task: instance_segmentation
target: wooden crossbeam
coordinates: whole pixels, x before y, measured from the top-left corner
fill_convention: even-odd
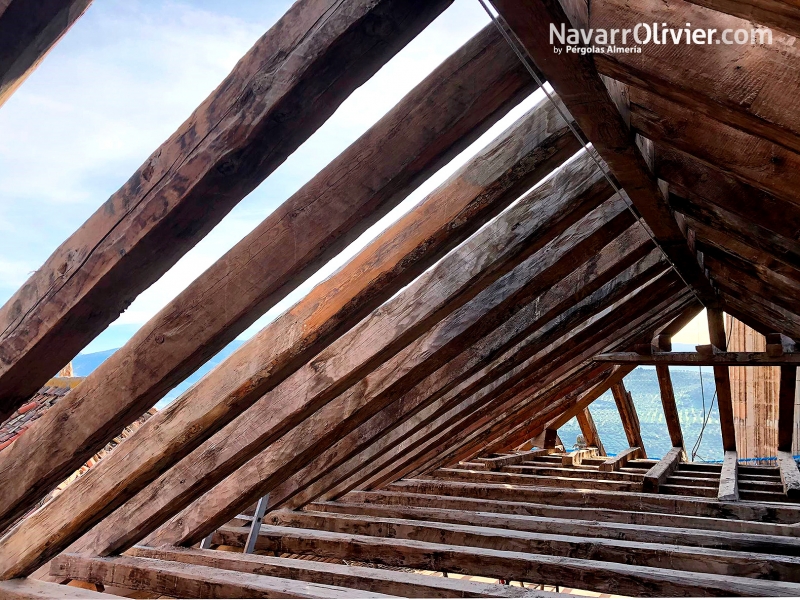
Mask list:
[[[692,253],[659,185],[650,171],[625,122],[596,69],[591,55],[570,52],[562,45],[557,55],[550,41],[550,28],[589,26],[589,3],[554,0],[540,0],[522,3],[515,0],[493,0],[493,4],[575,119],[583,133],[605,162],[682,276],[700,296],[712,301],[714,292]]]
[[[723,464],[720,476],[717,498],[721,501],[725,501],[734,502],[739,500],[738,481],[738,455],[736,451],[725,451]]]
[[[253,47],[213,93],[81,227],[57,249],[0,310],[0,420],[8,416],[123,312],[137,295],[150,286],[329,118],[346,98],[447,7],[451,1],[383,0],[377,3],[361,1],[333,6],[328,2],[294,5]],[[174,325],[179,318],[170,307],[156,332],[145,326],[127,347],[144,344],[139,357],[152,357],[146,368],[140,359],[130,373],[110,370],[126,363],[110,358],[96,373],[115,381],[141,382],[152,370],[164,393],[215,353],[212,347],[196,353],[200,340],[191,340],[189,354],[200,356],[188,368],[170,372],[177,366],[164,360],[187,341],[188,332]],[[213,295],[220,296],[216,280],[213,292],[192,297],[190,318],[182,315],[186,322],[214,319]],[[289,272],[275,270],[271,252],[269,269],[259,271],[258,279],[269,273],[276,289],[285,286],[297,276],[295,263]],[[322,241],[336,231],[330,205],[323,210]],[[288,232],[282,218],[306,211],[286,205],[271,216]],[[308,227],[301,226],[304,236],[287,235],[283,243],[294,248],[295,236],[316,248]],[[155,400],[142,406],[117,428],[109,427],[111,436],[155,404]],[[231,323],[218,348],[222,347],[236,336]],[[92,455],[93,450],[58,480],[61,481]],[[101,394],[91,411],[97,411],[109,394]],[[98,384],[98,376],[86,379]]]
[[[763,366],[780,366],[787,369],[795,369],[800,362],[800,353],[787,354],[780,357],[771,356],[765,352],[726,352],[715,349],[712,354],[696,352],[661,352],[649,354],[643,354],[636,352],[620,352],[599,354],[593,359],[598,362],[626,365],[687,366],[710,366],[726,368],[732,366],[756,367]]]
[[[592,446],[596,448],[599,456],[605,456],[606,452],[602,443],[594,421],[588,407],[586,407],[576,415],[579,426],[586,442],[588,446]]]
[[[629,85],[647,90],[681,104],[692,110],[769,140],[795,151],[800,151],[800,120],[790,100],[800,92],[800,80],[794,67],[800,59],[800,54],[791,39],[776,31],[770,36],[764,31],[764,42],[757,38],[754,44],[686,43],[685,36],[679,43],[659,44],[635,44],[629,39],[630,45],[638,46],[640,53],[600,53],[593,55],[599,72]],[[691,23],[691,30],[715,30],[718,38],[725,29],[753,31],[753,24],[743,19],[718,13],[681,0],[671,0],[668,4],[653,0],[641,0],[632,5],[619,0],[592,0],[588,26],[594,29],[634,29],[638,23],[659,23],[659,31],[687,29],[686,23]],[[741,102],[750,86],[758,87],[760,97],[772,97],[773,101],[765,104]],[[742,69],[747,69],[747,77],[742,76]]]
[[[561,464],[564,466],[580,466],[585,458],[593,458],[598,456],[597,448],[587,448],[585,449],[580,449],[572,451],[563,455]]]
[[[210,493],[217,499],[205,498],[193,505],[197,517],[177,516],[164,528],[162,543],[186,543],[197,536],[197,542],[259,497],[336,441],[403,394],[440,365],[460,353],[470,342],[494,329],[527,302],[573,270],[577,256],[591,256],[609,235],[617,235],[631,224],[617,200],[597,207],[608,190],[585,160],[577,160],[493,222],[331,346],[325,352],[291,376],[142,493],[140,497],[102,526],[108,533],[97,537],[102,547],[130,543],[155,521],[147,514],[173,515],[192,499],[187,490],[195,491],[195,496],[228,477]],[[271,444],[270,451],[229,477],[231,472]],[[348,387],[372,371],[370,388]],[[311,415],[316,410],[322,411],[290,432],[300,419]],[[325,438],[308,433],[318,427],[325,428]],[[557,238],[536,260],[530,256]],[[457,313],[425,332],[455,309]],[[568,190],[560,187],[566,179],[572,185]],[[531,209],[535,206],[538,217],[531,220]],[[285,451],[294,459],[287,462]]]
[[[78,387],[39,420],[0,457],[0,483],[6,492],[0,498],[0,528],[28,510],[41,496],[80,467],[116,433],[156,403],[167,390],[214,354],[311,272],[394,205],[504,114],[530,87],[530,78],[494,29],[486,28],[437,68],[386,115],[201,276]],[[257,335],[228,362],[241,375],[232,381],[224,369],[205,378],[196,395],[184,395],[153,418],[148,430],[180,411],[195,429],[182,452],[188,451],[308,360],[468,236],[541,177],[573,153],[577,145],[553,109],[542,109],[541,119],[533,119],[519,131],[521,145],[503,149],[503,137],[493,149],[513,160],[496,164],[501,169],[527,158],[529,168],[512,173],[494,196],[460,172],[431,196],[429,201],[378,238],[332,277],[315,287],[309,295]],[[288,247],[293,248],[292,260],[274,258]],[[186,422],[180,420],[173,435],[182,435]],[[166,454],[177,458],[182,450],[173,447]],[[46,457],[39,451],[44,444],[51,450]],[[497,174],[485,169],[490,183]]]
[[[60,578],[75,579],[180,598],[227,597],[231,598],[276,597],[325,598],[388,598],[393,596],[369,591],[243,572],[179,562],[127,556],[107,557],[95,557],[64,554],[52,562],[50,574]]]
[[[91,4],[91,0],[61,0],[50,2],[38,2],[30,0],[7,0],[0,5],[0,106],[2,106],[13,93],[40,63],[52,48]]]
[[[800,8],[790,1],[784,0],[688,0],[695,4],[726,13],[760,24],[786,32],[795,37],[800,37]]]
[[[724,525],[724,521],[681,518],[681,527],[662,526],[663,522],[674,525],[675,516],[669,516],[673,521],[665,521],[663,517],[652,513],[640,514],[622,511],[615,515],[613,511],[590,507],[576,508],[537,504],[492,502],[467,498],[416,494],[404,495],[393,492],[377,491],[373,492],[353,492],[340,502],[322,502],[309,504],[309,510],[344,514],[470,525],[546,534],[611,538],[623,541],[717,548],[738,551],[796,555],[800,541],[789,536],[770,535],[710,529]],[[641,517],[640,521],[634,523],[635,516]],[[707,522],[710,528],[701,529]],[[608,520],[614,516],[618,521]],[[356,499],[364,499],[360,504]]]
[[[617,407],[624,431],[630,447],[639,447],[644,456],[646,456],[646,452],[643,440],[638,416],[631,393],[626,390],[623,380],[610,387]]]
[[[551,593],[462,579],[431,577],[427,575],[382,569],[260,555],[250,555],[221,551],[206,551],[167,546],[159,548],[135,546],[127,553],[133,556],[160,560],[175,561],[194,565],[303,581],[307,582],[408,597],[550,597],[556,595]]]
[[[480,572],[488,576],[528,580],[558,580],[562,585],[597,591],[640,596],[645,595],[667,596],[682,595],[736,594],[787,595],[800,593],[800,584],[784,581],[773,581],[681,571],[620,563],[593,561],[569,557],[469,547],[413,540],[390,539],[365,535],[344,534],[286,527],[262,527],[258,548],[305,554],[311,552],[319,556],[344,559],[368,555],[381,564],[466,574]],[[214,535],[216,540],[227,545],[241,545],[240,539],[247,529],[224,527]],[[508,535],[508,530],[501,530],[500,541]]]
[[[552,454],[556,449],[539,448],[534,450],[516,453],[493,458],[476,458],[475,460],[484,464],[488,470],[498,469],[512,465],[518,464],[536,457]]]
[[[728,366],[714,366],[714,374],[722,436],[723,450],[728,451],[736,450],[736,443],[733,413],[733,406]],[[707,311],[707,315],[710,343],[723,352],[727,351],[727,339],[724,324],[724,317],[721,309],[709,307]]]
[[[613,472],[624,467],[630,460],[643,457],[641,449],[637,447],[631,447],[606,460],[603,464],[599,465],[598,470],[606,472]]]
[[[643,491],[649,493],[658,493],[660,486],[665,483],[668,477],[674,473],[681,461],[684,451],[682,447],[673,447],[662,459],[645,474],[642,487]]]

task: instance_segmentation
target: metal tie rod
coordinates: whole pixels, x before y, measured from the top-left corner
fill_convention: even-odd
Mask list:
[[[244,548],[243,553],[250,554],[254,552],[260,529],[269,501],[269,493],[258,500],[253,519],[250,526],[250,530]],[[211,549],[213,533],[205,537],[200,544],[200,549]]]

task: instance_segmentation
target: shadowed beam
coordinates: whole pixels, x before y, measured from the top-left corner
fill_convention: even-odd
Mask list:
[[[736,445],[732,398],[729,371],[728,366],[714,366],[714,373],[723,446],[724,451],[736,451]],[[724,318],[722,310],[715,308],[708,308],[707,313],[710,343],[715,347],[723,352],[727,350],[727,339],[724,324]]]
[[[647,455],[641,433],[639,418],[635,407],[631,393],[626,389],[623,381],[612,386],[611,389],[628,442],[630,447],[639,447],[642,453],[646,457]]]
[[[606,452],[602,443],[594,421],[588,407],[586,407],[576,415],[578,423],[587,445],[597,448],[598,455],[605,456]]]
[[[567,52],[563,44],[560,54],[556,54],[554,47],[550,42],[551,26],[557,28],[589,25],[588,2],[569,2],[569,14],[558,0],[533,0],[526,2],[515,0],[493,0],[493,4],[513,32],[519,39],[536,65],[564,103],[586,137],[603,159],[683,278],[699,295],[711,302],[716,294],[700,268],[669,205],[665,194],[652,174],[623,118],[596,70],[591,55]]]
[[[729,14],[786,32],[795,37],[800,38],[800,6],[791,0],[688,0],[695,4]]]
[[[7,417],[111,323],[143,292],[198,242],[242,199],[252,191],[336,111],[340,104],[444,10],[452,0],[356,0],[345,3],[328,0],[296,3],[244,56],[220,85],[194,112],[98,210],[44,262],[0,310],[0,420]],[[134,379],[142,378],[152,367],[161,382],[161,396],[252,323],[235,328],[236,318],[217,342],[190,338],[184,324],[227,311],[217,308],[200,316],[201,308],[214,294],[228,300],[216,287],[213,295],[193,297],[194,319],[179,311],[156,332],[144,326],[135,340],[149,348],[142,353],[153,358],[148,365],[136,363]],[[322,206],[314,236],[310,224],[299,229],[308,237],[309,251],[294,248],[305,236],[293,235],[289,223],[306,218],[306,206],[283,205],[271,217],[287,224],[269,233],[288,235],[283,242],[273,239],[282,253],[288,245],[306,259],[298,264],[272,260],[267,271],[273,287],[262,299],[265,311],[298,284],[294,277],[349,231],[349,226],[334,219],[332,207]],[[187,341],[194,359],[190,365],[163,360],[176,350],[185,358]],[[139,410],[108,436],[113,436],[157,402],[158,396]],[[114,382],[123,382],[122,373],[110,374],[105,363],[100,370]],[[93,449],[63,476],[62,480],[97,450]]]
[[[224,346],[305,277],[406,195],[494,122],[530,87],[530,78],[493,28],[485,28],[441,65],[365,133],[213,265],[73,391],[32,425],[28,432],[0,454],[0,523],[7,524],[77,469],[113,436],[155,403],[170,388]],[[258,399],[427,268],[577,150],[578,145],[554,109],[541,104],[416,207],[355,257],[226,360],[232,372],[219,369],[147,422],[143,432],[159,429],[167,440],[180,435],[183,447],[172,446],[164,455],[175,461]],[[168,467],[167,462],[152,465],[157,473]],[[489,166],[485,151],[498,160]],[[39,451],[44,444],[50,451],[44,455]],[[510,170],[519,161],[524,168]]]
[[[90,5],[92,0],[5,0],[0,3],[0,105],[1,107],[27,77],[35,70],[46,55]]]
[[[795,414],[796,386],[797,366],[782,366],[780,372],[778,431],[778,451],[791,452],[793,447],[793,435],[795,427]]]
[[[656,365],[656,373],[659,385],[661,401],[672,447],[685,447],[673,386],[668,365]],[[663,334],[655,337],[653,341],[653,346],[662,351],[671,351],[671,338]]]

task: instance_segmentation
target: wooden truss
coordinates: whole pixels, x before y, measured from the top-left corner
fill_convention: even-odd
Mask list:
[[[5,598],[108,598],[116,587],[176,597],[516,597],[561,595],[565,588],[635,596],[800,595],[800,473],[791,455],[800,315],[800,112],[800,52],[789,35],[800,34],[800,12],[787,0],[528,0],[492,0],[500,18],[447,59],[380,120],[140,329],[134,337],[0,454],[0,595]],[[171,137],[64,243],[0,311],[0,418],[11,414],[182,256],[317,129],[350,94],[452,3],[448,0],[311,0],[295,3]],[[20,518],[104,445],[536,89],[533,75],[554,90],[343,266],[39,510]],[[773,45],[643,47],[642,54],[553,54],[549,27],[632,27],[642,20],[720,29],[750,26],[746,18],[775,29]],[[0,105],[90,2],[13,0],[0,8]],[[782,365],[777,466],[743,466],[737,458],[728,366]],[[725,453],[723,465],[689,463],[668,365],[713,365]],[[640,364],[655,365],[672,451],[652,461],[624,377]],[[630,448],[608,458],[588,407],[609,390],[616,402]],[[727,352],[723,310],[769,336],[765,354]],[[691,353],[672,353],[671,337],[706,306],[712,345]],[[586,447],[563,447],[556,431],[577,417]],[[95,591],[60,585],[70,579],[94,584]]]

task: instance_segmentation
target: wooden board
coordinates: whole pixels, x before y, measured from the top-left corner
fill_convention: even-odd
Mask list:
[[[62,0],[54,2],[39,2],[28,0],[5,0],[0,6],[0,107],[6,101],[42,61],[50,50],[54,46],[91,4],[91,0]]]
[[[497,32],[487,27],[448,59],[367,132],[283,204],[148,323],[125,347],[104,362],[82,385],[35,423],[22,439],[0,455],[0,484],[7,491],[0,500],[0,523],[7,523],[72,473],[115,434],[156,403],[162,395],[210,357],[406,195],[505,113],[530,87],[530,79]],[[501,176],[490,165],[473,171],[474,161],[467,164],[414,211],[381,235],[336,274],[314,288],[306,298],[273,322],[197,387],[159,413],[145,431],[162,427],[181,413],[175,431],[195,431],[180,450],[173,447],[168,454],[176,460],[290,374],[468,236],[488,218],[516,199],[515,186],[524,187],[562,162],[576,145],[554,109],[541,105],[487,149],[497,153],[499,171],[525,159],[527,168],[511,175],[495,194],[481,194],[482,184]],[[39,451],[44,443],[52,450],[45,458]],[[285,256],[286,247],[293,247],[292,261]]]
[[[51,563],[51,575],[59,577],[79,580],[180,598],[352,598],[387,598],[392,596],[350,588],[301,581],[170,561],[124,556],[102,558],[63,554]]]

